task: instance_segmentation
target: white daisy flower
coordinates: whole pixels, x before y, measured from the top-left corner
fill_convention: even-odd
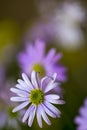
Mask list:
[[[49,77],[47,76],[43,78],[40,81],[39,78],[37,76],[37,72],[33,71],[32,71],[31,75],[31,79],[29,79],[23,72],[22,76],[23,80],[19,79],[18,80],[18,85],[17,83],[16,88],[11,88],[10,90],[18,95],[15,97],[11,97],[11,99],[10,100],[14,102],[23,102],[12,110],[14,111],[12,112],[16,112],[24,108],[26,108],[27,109],[23,117],[22,121],[25,122],[28,120],[28,124],[31,128],[35,115],[36,115],[37,121],[40,127],[42,128],[42,119],[49,125],[51,125],[51,123],[47,115],[48,115],[54,118],[59,117],[60,117],[61,112],[53,105],[51,104],[64,104],[64,101],[60,99],[60,96],[56,94],[53,94],[51,90],[52,90],[60,84],[56,82],[55,82],[57,74],[55,73],[54,72],[53,77]]]

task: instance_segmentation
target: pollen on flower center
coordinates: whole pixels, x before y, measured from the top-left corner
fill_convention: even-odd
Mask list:
[[[31,91],[30,96],[30,102],[37,106],[37,105],[41,104],[44,100],[44,94],[42,90],[38,89],[35,89]]]
[[[32,68],[34,70],[37,72],[40,72],[39,76],[41,77],[45,75],[45,71],[44,67],[40,64],[34,64]]]

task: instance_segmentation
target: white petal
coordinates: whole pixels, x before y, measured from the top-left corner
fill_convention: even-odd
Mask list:
[[[45,100],[49,102],[54,104],[58,104],[58,100],[54,99],[49,99],[45,97]]]
[[[34,86],[34,88],[38,88],[39,86],[38,85],[37,76],[37,72],[33,71],[32,71],[31,75],[31,79],[32,83]]]
[[[22,77],[23,79],[29,87],[29,89],[33,89],[33,87],[29,79],[26,74],[22,73]]]
[[[26,89],[27,87],[27,91],[28,89],[30,92],[31,89],[29,87],[23,80],[19,79],[18,80],[17,79],[18,83]]]
[[[53,94],[49,94],[45,96],[46,98],[51,99],[59,99],[61,97],[59,95]]]
[[[24,87],[28,87],[27,86],[26,84],[23,80],[19,79],[17,80],[20,85]]]
[[[49,125],[51,125],[51,123],[46,114],[42,106],[40,104],[40,109],[41,115],[45,122]]]
[[[53,84],[56,79],[57,75],[57,73],[54,73],[52,77],[50,76],[46,76],[41,79],[41,87],[44,91],[47,87],[46,86],[48,86],[52,84]],[[48,81],[45,85],[45,87],[44,86],[44,82],[45,82]],[[48,80],[49,78],[49,82]]]
[[[51,79],[50,84],[51,84],[55,82],[57,75],[57,73],[54,73],[52,77],[49,78]]]
[[[37,118],[37,121],[40,127],[41,129],[42,127],[42,122],[40,110],[39,106],[38,106],[36,114]]]
[[[28,125],[31,127],[35,116],[36,108],[35,106],[34,108],[31,112],[28,120]]]
[[[58,102],[59,100],[57,99],[61,98],[57,95],[55,94],[51,94],[47,95],[43,98],[46,98],[44,99],[51,103],[56,104],[60,104]]]
[[[26,87],[21,86],[20,84],[17,84],[16,87],[17,88],[24,91],[30,92],[30,90]]]
[[[14,102],[18,102],[27,101],[29,100],[29,98],[23,97],[11,97],[10,100]]]
[[[28,93],[25,91],[20,90],[13,88],[10,89],[10,90],[20,96],[27,97],[29,97],[29,93]]]
[[[53,76],[52,76],[54,81],[55,81],[57,77],[57,73],[54,73]]]
[[[43,82],[49,78],[50,77],[46,76],[42,78],[41,81],[41,88],[43,88]]]
[[[63,100],[58,100],[58,104],[65,104],[65,101]]]
[[[28,109],[25,113],[23,117],[22,122],[25,122],[28,118],[30,116],[30,112],[33,110],[34,106],[32,105],[30,105],[30,107]]]
[[[61,112],[54,106],[50,103],[46,101],[44,103],[46,106],[47,107],[58,117],[60,117]]]
[[[27,101],[23,103],[14,108],[12,112],[16,112],[22,109],[28,105],[29,103],[29,101]]]
[[[45,88],[44,92],[46,93],[52,89],[53,89],[59,85],[59,84],[55,82],[56,83],[49,83]]]
[[[56,115],[52,112],[43,104],[42,105],[46,113],[50,116],[54,118],[56,118]]]

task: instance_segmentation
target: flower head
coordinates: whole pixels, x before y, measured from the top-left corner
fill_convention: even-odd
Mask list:
[[[44,42],[40,40],[36,40],[35,45],[29,44],[28,45],[26,49],[26,52],[21,52],[18,57],[19,64],[23,72],[25,72],[27,74],[31,73],[32,70],[34,70],[38,72],[40,72],[40,77],[43,77],[45,75],[54,75],[52,74],[56,72],[57,74],[57,80],[60,81],[66,81],[66,68],[63,66],[59,64],[57,64],[60,59],[61,59],[62,55],[61,53],[56,54],[56,50],[55,49],[51,49],[46,56],[45,51],[46,49],[45,44]]]
[[[78,125],[77,130],[87,130],[87,97],[84,102],[84,106],[82,106],[79,110],[80,115],[78,115],[75,119],[75,123]]]
[[[53,20],[53,26],[54,34],[53,34],[57,42],[58,40],[60,44],[59,45],[63,47],[65,49],[73,50],[78,49],[83,46],[83,44],[84,38],[83,33],[80,27],[83,22],[84,22],[85,16],[85,12],[82,7],[78,2],[66,2],[60,5],[61,8],[57,9],[56,9],[52,22]]]
[[[54,118],[59,117],[60,117],[61,112],[53,105],[51,104],[64,104],[64,101],[59,98],[61,97],[57,94],[50,93],[52,92],[50,91],[59,85],[57,82],[55,82],[57,74],[55,72],[52,78],[47,76],[42,78],[41,81],[38,77],[37,72],[33,71],[32,71],[31,75],[31,79],[28,78],[26,74],[23,73],[22,76],[23,80],[19,79],[18,80],[18,85],[17,83],[16,88],[11,88],[10,90],[18,95],[15,97],[11,97],[11,101],[18,102],[23,102],[12,110],[14,111],[12,112],[16,112],[24,108],[27,109],[23,117],[22,121],[25,122],[28,120],[28,125],[31,126],[33,122],[35,116],[36,114],[37,121],[40,127],[42,127],[42,118],[49,126],[51,123],[47,115],[48,115]]]

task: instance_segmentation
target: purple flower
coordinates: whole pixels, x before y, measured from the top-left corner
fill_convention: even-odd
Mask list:
[[[75,123],[78,125],[77,130],[87,130],[87,97],[84,102],[84,106],[82,106],[79,110],[79,114],[81,115],[78,115],[75,119]]]
[[[23,102],[12,110],[14,111],[12,112],[16,112],[24,108],[26,108],[27,109],[23,117],[22,121],[25,122],[28,120],[28,124],[31,128],[35,115],[36,115],[37,121],[40,127],[42,128],[42,118],[49,126],[51,123],[47,115],[48,115],[54,118],[59,117],[60,117],[61,112],[53,105],[51,104],[64,104],[64,101],[59,98],[61,97],[57,94],[52,94],[54,93],[50,91],[59,85],[59,83],[57,82],[55,82],[57,74],[55,72],[53,76],[54,77],[47,77],[49,76],[44,77],[40,80],[38,77],[37,73],[34,71],[32,71],[30,80],[23,72],[22,76],[23,80],[19,79],[18,80],[18,85],[17,83],[16,88],[11,88],[10,90],[18,95],[15,97],[11,97],[11,99],[10,100],[14,102]]]
[[[66,79],[66,68],[58,63],[62,56],[62,54],[60,53],[56,54],[56,50],[53,48],[46,54],[45,55],[46,47],[46,46],[44,42],[40,40],[36,40],[35,45],[29,44],[27,44],[26,50],[25,52],[21,52],[18,57],[18,61],[21,68],[23,72],[25,72],[27,74],[31,73],[32,70],[34,70],[38,72],[40,72],[40,76],[43,77],[45,75],[49,75],[49,76],[53,75],[54,72],[58,73],[57,74],[57,80],[60,81],[64,81],[62,82],[66,81],[67,77]]]

